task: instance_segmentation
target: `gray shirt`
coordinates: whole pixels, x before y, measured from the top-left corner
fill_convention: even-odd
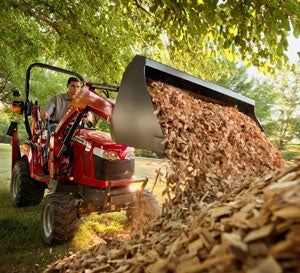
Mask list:
[[[47,103],[44,110],[48,113],[50,117],[50,121],[58,123],[63,115],[66,109],[69,105],[71,101],[68,97],[66,92],[62,94],[57,94],[52,97]]]

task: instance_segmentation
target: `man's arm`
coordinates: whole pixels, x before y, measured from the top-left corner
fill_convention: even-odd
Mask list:
[[[44,123],[49,119],[55,108],[56,102],[56,96],[54,95],[47,103],[43,109],[41,106],[41,111],[40,115],[41,119]]]

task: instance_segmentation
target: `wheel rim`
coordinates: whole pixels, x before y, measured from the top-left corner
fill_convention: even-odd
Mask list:
[[[54,221],[53,217],[53,213],[50,204],[47,204],[44,209],[43,216],[43,228],[44,234],[47,238],[50,237],[53,231],[53,221]]]
[[[14,199],[15,199],[19,190],[19,175],[17,174],[15,174],[12,181],[13,182],[12,185],[12,195]]]

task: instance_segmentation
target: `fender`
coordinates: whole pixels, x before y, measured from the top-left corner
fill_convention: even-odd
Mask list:
[[[13,121],[12,121],[8,129],[7,134],[8,135],[12,137],[12,143],[11,141],[12,149],[12,160],[11,171],[13,170],[15,163],[21,159],[21,155],[19,142],[18,131],[18,123]]]

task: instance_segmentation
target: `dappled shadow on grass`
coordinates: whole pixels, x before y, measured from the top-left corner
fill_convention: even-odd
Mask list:
[[[0,241],[0,272],[8,272],[12,273],[17,272],[19,273],[24,272],[42,272],[45,267],[50,263],[65,255],[68,250],[69,252],[70,244],[51,248],[43,243],[41,236],[40,219],[40,206],[19,208],[13,206],[10,200],[9,191],[8,189],[0,189]]]
[[[23,246],[29,247],[35,243],[33,242],[40,241],[41,242],[39,236],[38,237],[40,230],[39,226],[40,224],[39,217],[35,217],[35,215],[32,215],[32,211],[24,211],[24,209],[19,210],[19,212],[15,211],[15,209],[12,209],[10,214],[5,217],[0,217],[0,234],[2,250],[3,248],[7,251],[5,252],[22,250]]]
[[[47,265],[66,255],[71,249],[71,244],[66,244],[61,246],[53,247],[46,246],[42,240],[40,222],[40,206],[18,208],[13,206],[10,197],[11,156],[11,146],[0,144],[0,156],[1,160],[0,169],[0,272],[19,273],[28,272],[33,273],[38,272],[42,272]]]

